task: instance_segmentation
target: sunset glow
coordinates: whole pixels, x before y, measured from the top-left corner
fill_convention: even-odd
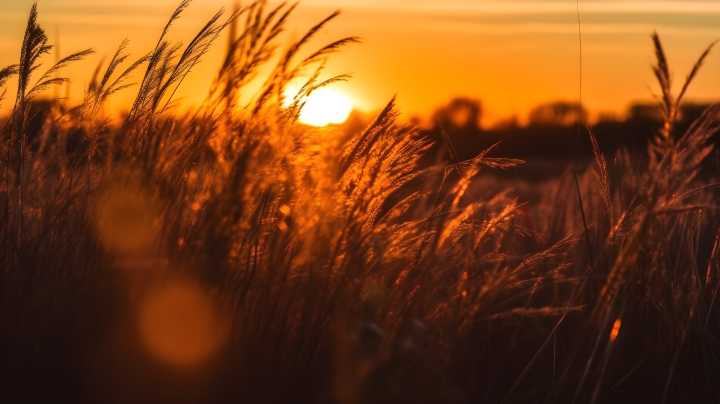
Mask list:
[[[343,94],[326,88],[322,88],[313,92],[308,98],[302,110],[299,120],[302,123],[313,126],[325,126],[329,124],[336,124],[343,123],[348,117],[352,109],[352,104],[349,98]]]
[[[578,31],[575,1],[499,1],[495,0],[409,1],[310,0],[301,2],[285,38],[295,36],[332,11],[342,7],[342,16],[317,36],[318,42],[353,35],[363,37],[363,44],[353,46],[333,57],[324,72],[328,76],[353,72],[353,78],[336,89],[351,97],[357,109],[367,112],[379,110],[393,95],[398,94],[398,104],[407,116],[426,116],[457,95],[479,98],[484,103],[483,124],[490,125],[514,115],[523,121],[530,109],[541,103],[557,100],[575,100],[578,93]],[[641,100],[651,101],[652,71],[648,68],[652,61],[650,34],[654,29],[663,37],[668,49],[668,57],[679,72],[688,71],[705,46],[720,36],[720,5],[711,1],[612,1],[580,0],[580,17],[583,34],[583,103],[590,109],[592,121],[601,113],[624,114],[629,103]],[[122,2],[113,0],[103,2],[46,0],[40,3],[42,23],[47,26],[51,44],[59,43],[61,56],[93,46],[98,54],[76,65],[70,95],[78,101],[96,66],[103,57],[109,58],[124,38],[130,39],[129,50],[134,57],[147,53],[155,44],[150,38],[156,38],[177,1],[167,0]],[[3,2],[0,8],[0,66],[14,64],[30,0]],[[221,34],[218,42],[184,81],[176,96],[187,98],[187,104],[200,105],[212,81],[225,49],[226,34]],[[234,3],[227,0],[193,1],[186,16],[176,22],[169,39],[189,42],[205,20],[221,6],[231,9]],[[720,76],[708,73],[720,69],[720,57],[712,53],[686,96],[691,100],[711,101],[720,84]],[[119,94],[110,101],[110,110],[127,110],[136,89],[132,88]],[[7,99],[1,107],[5,114],[11,106]]]
[[[718,385],[720,342],[720,247],[720,0],[133,0],[0,0],[0,209],[2,287],[0,403],[339,403],[519,403],[720,402]]]

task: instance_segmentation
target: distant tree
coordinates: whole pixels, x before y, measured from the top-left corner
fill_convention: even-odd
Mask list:
[[[628,110],[628,120],[633,121],[644,121],[663,122],[663,112],[661,106],[656,103],[635,103],[630,106]]]
[[[576,102],[560,101],[557,101],[540,105],[532,109],[529,114],[529,124],[532,126],[568,126],[572,125],[576,122],[578,106]],[[588,113],[586,108],[582,107],[580,109],[581,122],[587,121]]]
[[[707,103],[692,103],[688,102],[680,105],[679,117],[679,121],[690,122],[694,121],[699,118],[706,109],[712,105]]]
[[[446,129],[450,131],[464,130],[465,131],[476,131],[480,129],[480,122],[482,115],[482,105],[479,100],[463,97],[459,97],[454,99],[447,105],[436,110],[433,116],[433,121],[441,124]]]
[[[515,130],[521,126],[517,115],[514,114],[498,121],[493,125],[493,129],[502,131]]]

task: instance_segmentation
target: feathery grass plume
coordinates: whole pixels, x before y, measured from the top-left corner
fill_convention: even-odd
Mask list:
[[[5,86],[8,80],[13,76],[18,73],[18,65],[10,65],[0,70],[0,86],[3,90],[2,94],[0,94],[0,106],[2,105],[2,101],[4,100],[7,93],[7,89]]]
[[[70,55],[62,59],[58,62],[42,76],[32,88],[27,92],[26,97],[27,101],[30,101],[41,92],[45,91],[48,87],[65,83],[69,81],[69,79],[60,77],[56,78],[51,77],[59,70],[74,62],[79,61],[90,55],[95,53],[91,48],[83,51]]]
[[[294,125],[300,117],[300,114],[311,94],[318,89],[328,86],[334,83],[341,82],[349,80],[352,76],[348,74],[343,74],[329,78],[319,83],[317,82],[324,67],[324,63],[322,63],[313,74],[300,89],[294,97],[290,105],[285,109],[285,113],[288,117],[287,122]]]
[[[321,60],[338,51],[344,46],[349,44],[361,42],[359,37],[346,37],[331,43],[321,48],[301,61],[292,69],[290,65],[292,61],[299,51],[328,23],[340,15],[340,11],[336,11],[314,26],[299,40],[293,43],[281,57],[278,63],[264,85],[262,90],[254,101],[253,113],[258,113],[266,104],[271,97],[282,99],[282,91],[288,83],[303,73],[308,66]],[[336,80],[342,80],[343,76],[339,76]]]
[[[181,73],[179,67],[183,62],[192,64],[194,58],[187,57],[172,67],[168,65],[176,56],[181,44],[172,45],[165,39],[173,24],[190,5],[191,0],[183,0],[177,7],[164,27],[157,44],[148,61],[148,66],[140,86],[140,91],[130,112],[131,116],[146,114],[155,110],[163,93],[158,91],[166,84],[171,85],[172,81],[162,82],[171,69],[175,71],[174,81],[178,80]],[[222,11],[213,17],[209,23],[204,27],[187,48],[184,57],[204,48],[201,46],[191,46],[205,39],[212,37],[214,25],[221,15]]]
[[[717,42],[717,40],[709,45],[704,51],[693,66],[690,73],[688,74],[681,90],[677,98],[676,103],[679,105],[689,86],[712,49]]]
[[[655,54],[657,61],[657,65],[652,67],[655,76],[658,81],[662,95],[661,100],[661,104],[666,121],[670,118],[673,113],[674,104],[674,100],[671,94],[672,78],[669,69],[667,60],[659,37],[657,33],[653,32],[651,36],[655,49]],[[663,132],[663,136],[668,137],[671,135],[668,131]]]
[[[211,44],[225,28],[231,24],[239,15],[239,12],[234,12],[225,23],[218,24],[218,20],[223,16],[224,10],[217,12],[211,19],[192,40],[180,58],[178,63],[163,86],[159,94],[159,100],[168,91],[171,86],[177,82],[175,89],[166,102],[166,107],[170,102],[175,92],[185,78],[190,72],[193,67],[200,62],[202,56],[208,51]]]
[[[178,87],[209,48],[223,30],[233,22],[240,12],[234,12],[225,22],[219,22],[225,11],[221,9],[209,20],[188,45],[180,55],[181,44],[172,44],[163,38],[168,34],[173,22],[178,19],[189,4],[187,0],[182,2],[175,11],[166,25],[155,49],[147,59],[148,66],[144,77],[140,85],[140,89],[121,132],[126,133],[132,128],[132,142],[126,143],[127,146],[148,152],[153,152],[148,147],[151,133],[157,123],[159,118],[168,108],[173,106],[172,99]],[[165,100],[164,106],[160,109],[160,103]],[[117,155],[121,150],[115,150],[113,154]]]
[[[283,2],[263,16],[267,2],[255,2],[251,6],[237,11],[239,15],[247,13],[245,26],[241,35],[231,34],[228,50],[218,75],[213,86],[217,97],[225,101],[225,108],[232,109],[238,101],[240,89],[256,77],[258,67],[268,62],[277,47],[273,40],[283,31],[285,22],[298,3],[296,3],[287,8],[287,3]],[[236,18],[232,24],[238,23]],[[276,21],[275,16],[279,16]]]
[[[598,380],[592,373],[596,362],[604,368],[610,351],[601,349],[607,337],[603,330],[609,329],[611,319],[621,316],[628,305],[638,305],[653,313],[655,321],[635,317],[644,327],[653,326],[659,330],[651,334],[656,344],[666,348],[674,338],[682,345],[692,333],[694,313],[706,311],[698,273],[695,266],[699,238],[690,231],[694,227],[700,229],[702,224],[696,212],[717,209],[711,204],[687,204],[687,198],[677,196],[692,195],[708,200],[709,196],[698,195],[701,189],[693,187],[701,162],[712,151],[712,145],[708,143],[710,136],[718,131],[717,107],[710,107],[673,146],[653,170],[663,175],[650,173],[643,177],[644,184],[634,187],[634,198],[610,231],[600,250],[602,255],[590,270],[598,272],[600,260],[608,260],[611,264],[584,330],[580,329],[578,338],[594,335],[595,340],[591,347],[576,345],[570,354],[568,364],[560,380],[570,381],[574,371],[582,374],[581,384],[572,381],[575,400],[583,397],[586,390],[593,391],[592,396],[597,397],[598,384],[602,382],[602,369]],[[554,389],[554,400],[563,396],[564,383]],[[667,369],[664,383],[672,378],[673,366]],[[589,381],[596,383],[586,389],[584,383]],[[693,337],[705,340],[707,336],[697,335]]]
[[[20,62],[16,68],[12,66],[3,70],[6,79],[17,70],[18,82],[17,96],[11,118],[6,124],[3,135],[4,141],[9,147],[4,153],[5,211],[14,238],[13,242],[15,254],[19,260],[23,261],[24,251],[24,201],[26,174],[25,165],[27,146],[26,122],[30,111],[30,106],[35,97],[50,86],[67,82],[67,78],[51,78],[55,73],[73,62],[80,60],[86,56],[94,52],[90,49],[79,52],[62,59],[40,77],[34,85],[30,87],[31,76],[42,66],[39,62],[40,58],[51,51],[52,46],[47,45],[48,38],[44,30],[37,24],[37,4],[32,5],[21,49]],[[11,191],[10,181],[14,182]],[[10,198],[15,199],[11,203]]]
[[[37,4],[32,5],[21,49],[20,62],[18,66],[18,89],[12,119],[7,122],[10,126],[7,135],[13,147],[7,156],[6,167],[6,177],[8,170],[14,169],[16,177],[15,186],[19,190],[19,182],[22,176],[22,162],[25,148],[24,131],[25,122],[28,112],[28,103],[27,91],[32,73],[41,67],[37,62],[42,55],[50,52],[52,46],[47,45],[47,37],[44,31],[37,23]],[[21,194],[18,193],[18,204],[22,207]]]
[[[87,154],[89,161],[94,159],[102,141],[111,142],[111,139],[100,139],[100,135],[110,123],[110,117],[104,117],[97,123],[97,116],[100,112],[103,104],[111,95],[135,85],[137,83],[127,83],[134,71],[149,60],[151,54],[146,54],[134,62],[128,67],[111,82],[113,74],[130,55],[122,53],[130,42],[126,39],[121,43],[104,72],[100,81],[93,80],[94,85],[89,86],[82,103],[69,112],[79,114],[73,122],[78,122],[87,136],[91,140],[92,144]],[[95,77],[99,77],[102,62],[98,66]],[[70,131],[77,131],[81,129],[77,127]]]
[[[606,212],[610,226],[612,227],[614,223],[613,216],[612,202],[608,178],[607,165],[603,154],[599,147],[596,139],[589,126],[587,127],[593,150],[596,158],[596,162],[598,166],[598,171],[593,171],[594,174],[600,186],[600,191],[603,202],[605,206]]]
[[[100,83],[93,89],[94,95],[93,107],[91,111],[91,114],[95,112],[101,103],[109,94],[107,93],[105,88],[112,75],[119,65],[120,65],[130,56],[127,54],[123,54],[123,52],[129,43],[129,41],[126,37],[122,42],[108,65]],[[112,85],[107,89],[112,91]]]
[[[653,41],[657,63],[652,69],[659,83],[662,95],[660,101],[664,119],[664,126],[660,132],[660,136],[656,141],[662,152],[662,148],[667,148],[672,145],[673,140],[673,130],[679,111],[681,102],[690,84],[697,74],[704,61],[717,41],[710,44],[704,51],[693,66],[684,83],[679,95],[675,98],[671,93],[672,79],[667,60],[659,36],[655,31],[651,37]]]

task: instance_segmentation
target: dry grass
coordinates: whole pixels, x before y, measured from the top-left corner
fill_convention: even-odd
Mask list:
[[[319,81],[326,57],[359,38],[342,38],[297,61],[299,52],[317,32],[339,14],[335,12],[286,49],[249,105],[238,106],[241,92],[278,50],[277,39],[296,5],[267,9],[263,0],[225,16],[219,11],[185,49],[165,39],[189,2],[183,1],[167,24],[154,50],[118,73],[128,58],[123,41],[100,80],[90,86],[82,104],[70,108],[57,100],[42,112],[43,128],[35,134],[26,126],[36,97],[49,86],[64,82],[55,72],[92,51],[66,57],[32,85],[42,55],[52,50],[32,8],[19,65],[0,70],[0,86],[17,74],[19,88],[13,113],[2,124],[2,231],[2,394],[10,402],[65,401],[80,402],[411,402],[584,402],[720,400],[720,320],[717,301],[719,220],[713,183],[702,162],[713,151],[708,139],[717,131],[718,108],[709,108],[687,133],[675,136],[672,127],[685,86],[677,99],[671,98],[669,70],[658,37],[654,37],[666,124],[645,160],[621,149],[609,165],[590,133],[598,165],[594,183],[589,173],[542,184],[538,203],[521,204],[509,188],[478,198],[479,171],[510,168],[521,161],[481,155],[461,162],[451,147],[451,162],[420,169],[418,161],[430,144],[412,127],[398,123],[394,99],[364,131],[348,136],[334,128],[310,129],[294,124],[309,93],[346,76]],[[190,369],[178,370],[157,364],[133,345],[136,313],[154,286],[178,278],[192,283],[219,308],[228,335],[214,357]],[[234,38],[205,103],[194,111],[179,114],[172,98],[176,88],[226,27],[232,26]],[[103,100],[125,88],[141,66],[145,66],[131,112],[119,122],[102,115]],[[284,86],[302,75],[310,78],[290,107],[282,108]],[[585,204],[579,209],[567,190],[576,186]],[[577,225],[581,210],[591,224],[586,228]],[[707,51],[687,79],[693,78]]]

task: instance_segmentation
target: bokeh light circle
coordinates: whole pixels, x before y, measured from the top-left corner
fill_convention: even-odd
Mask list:
[[[212,357],[223,344],[226,336],[224,323],[212,299],[199,286],[189,282],[172,282],[150,294],[140,309],[138,324],[140,339],[144,347],[151,356],[167,364],[179,366],[191,366],[202,362]]]

